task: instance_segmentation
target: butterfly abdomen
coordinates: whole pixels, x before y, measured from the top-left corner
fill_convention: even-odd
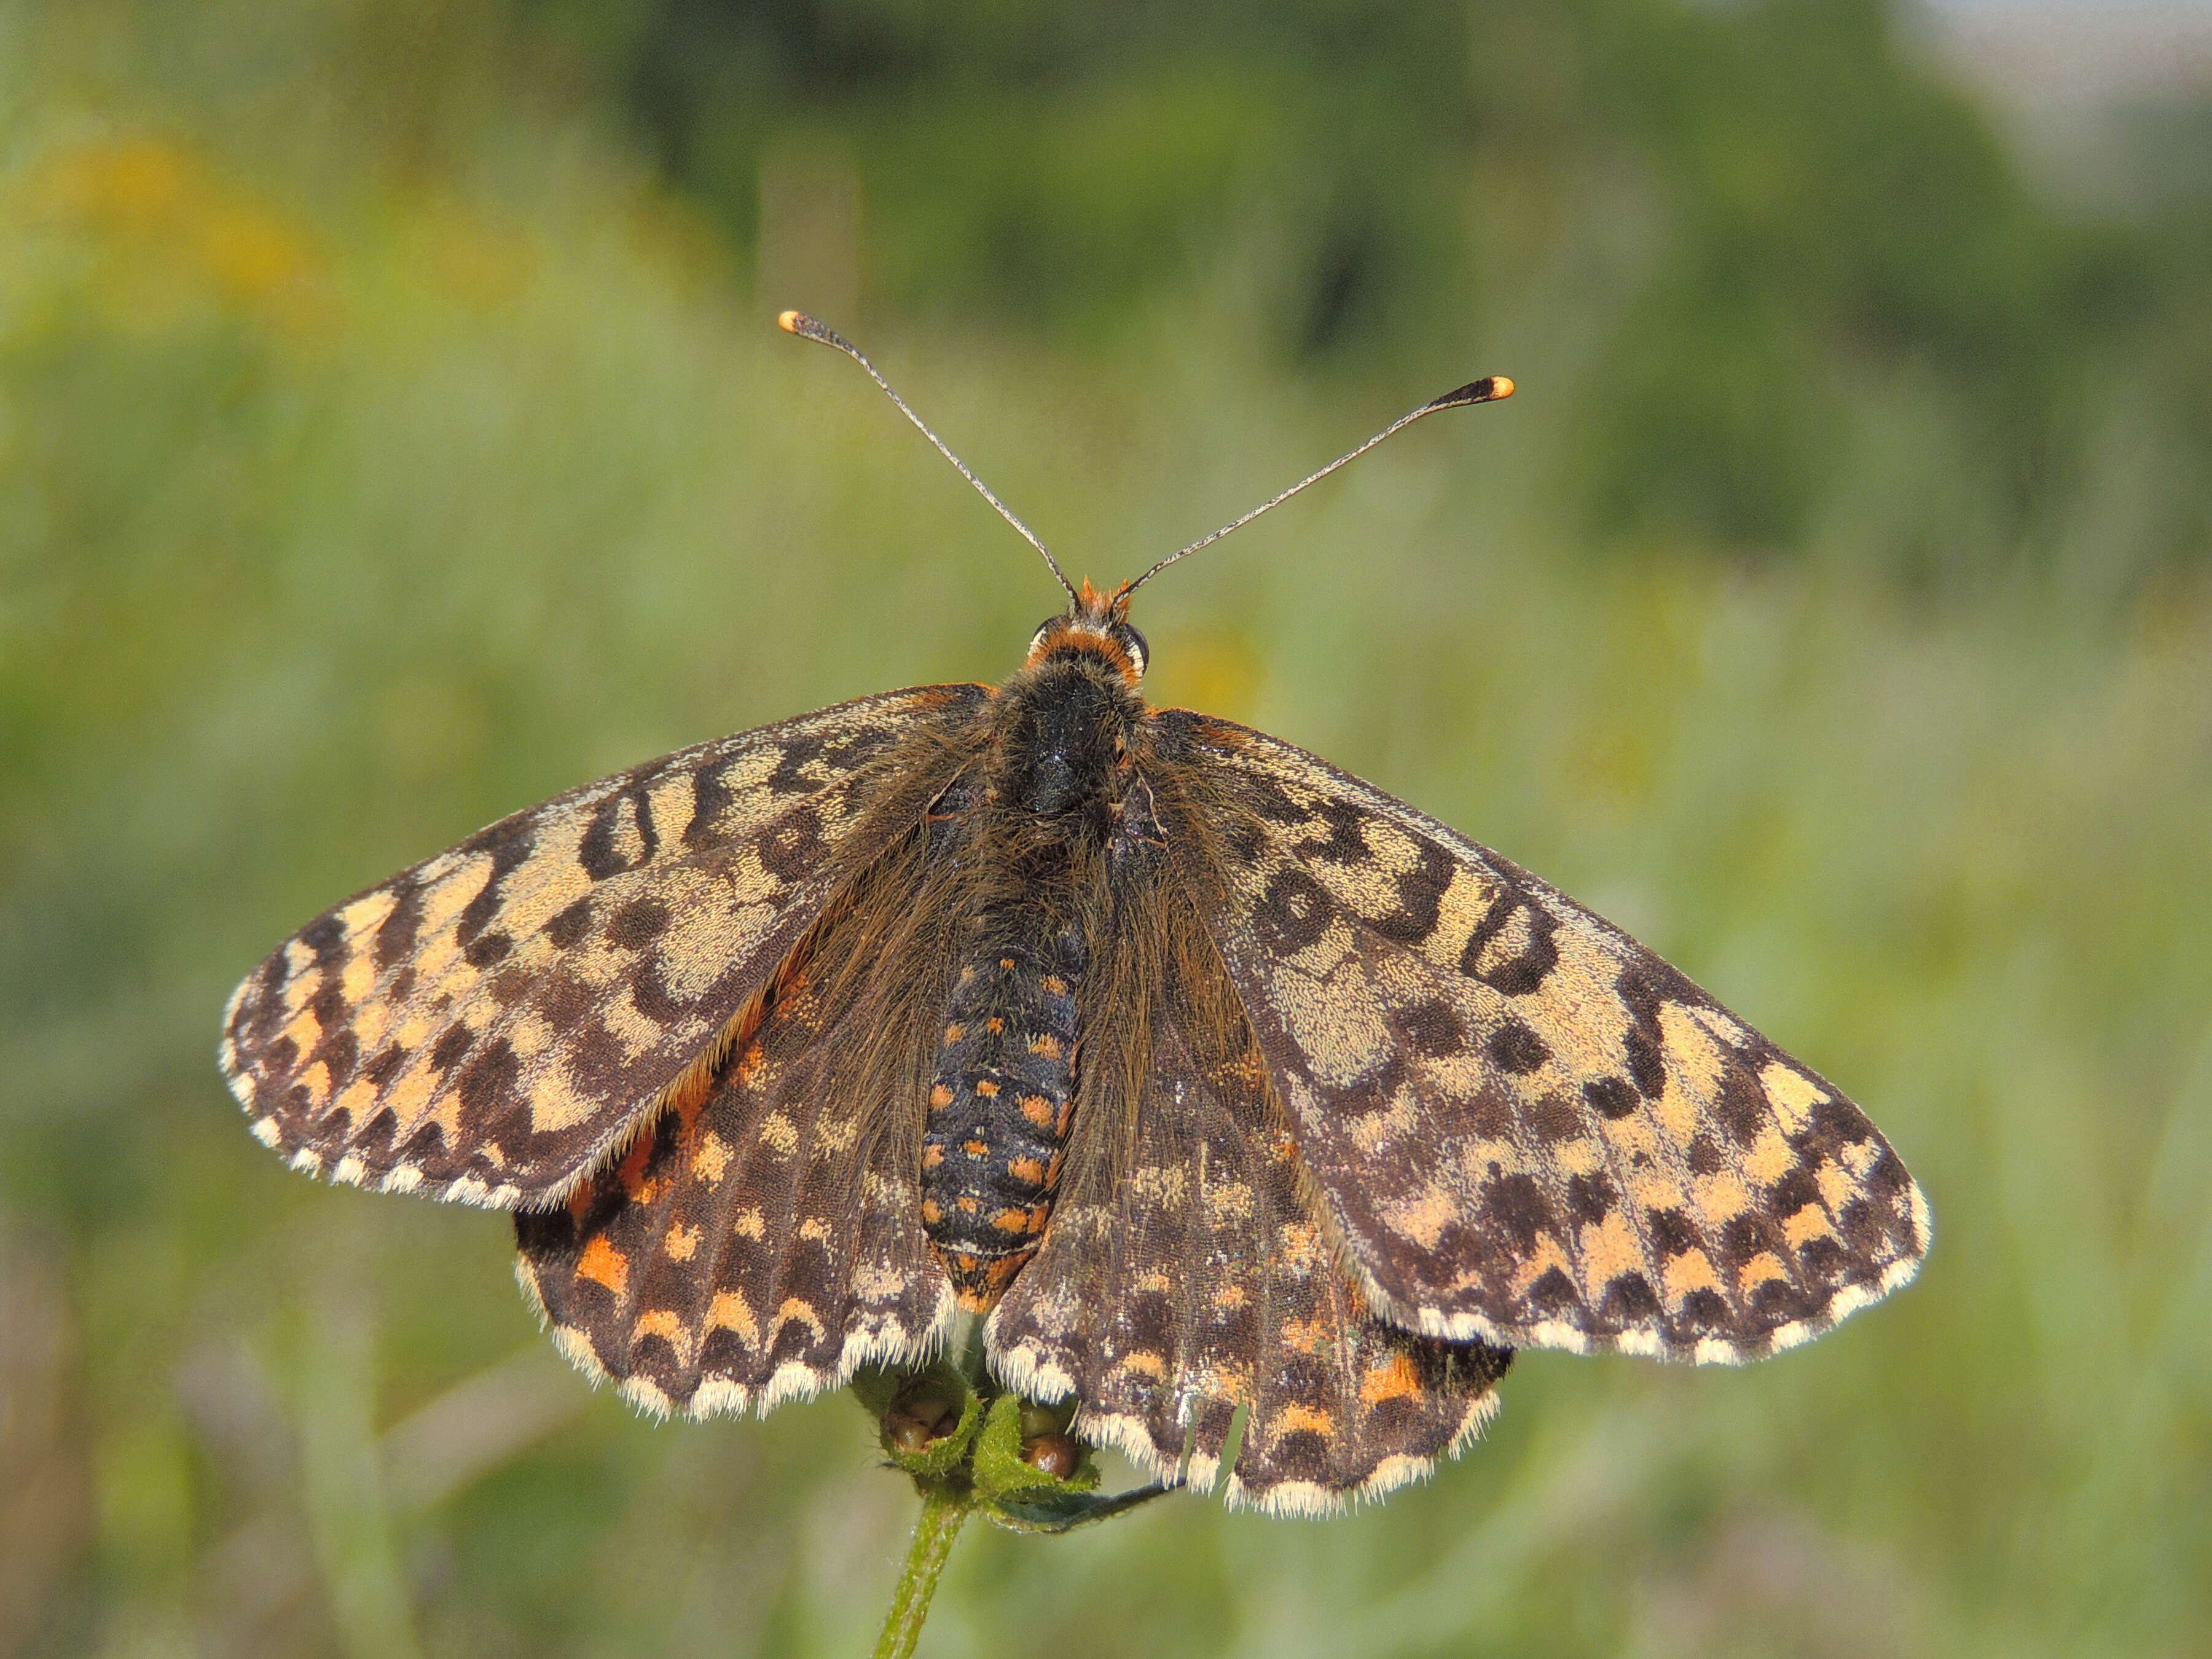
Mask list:
[[[991,1308],[1041,1243],[1057,1188],[1073,1115],[1078,1016],[1076,997],[1085,960],[1080,934],[1072,927],[1026,927],[1011,916],[982,927],[978,942],[956,977],[930,1093],[922,1154],[921,1190],[924,1227],[963,1305],[979,1311]]]

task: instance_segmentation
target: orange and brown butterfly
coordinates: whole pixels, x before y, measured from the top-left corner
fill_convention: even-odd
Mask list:
[[[1152,1469],[1216,1483],[1242,1412],[1228,1498],[1275,1512],[1322,1512],[1419,1477],[1485,1422],[1514,1348],[1534,1346],[1737,1363],[1801,1342],[1908,1279],[1928,1246],[1927,1206],[1895,1153],[1854,1103],[1622,933],[1515,865],[1328,763],[1253,729],[1143,700],[1147,647],[1127,617],[1138,579],[1108,594],[1068,586],[1069,608],[1041,625],[1007,682],[887,692],[684,750],[517,813],[311,921],[243,982],[226,1011],[220,1060],[259,1139],[311,1174],[515,1211],[522,1282],[572,1359],[655,1413],[755,1412],[844,1384],[863,1364],[919,1364],[975,1314],[991,1373],[1031,1400],[1076,1402],[1075,1431]],[[1496,379],[1460,388],[1398,422],[1510,394]],[[884,382],[858,350],[814,319],[787,313],[783,326],[846,351]]]

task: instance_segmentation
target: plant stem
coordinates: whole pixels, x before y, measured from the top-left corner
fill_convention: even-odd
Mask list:
[[[924,1495],[908,1559],[874,1653],[874,1659],[911,1659],[936,1588],[969,1506],[963,1498],[933,1491]]]

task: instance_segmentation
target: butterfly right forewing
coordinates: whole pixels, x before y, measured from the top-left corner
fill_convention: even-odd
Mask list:
[[[734,1036],[726,1060],[701,1091],[672,1099],[618,1161],[594,1175],[559,1208],[516,1217],[522,1279],[569,1357],[648,1409],[701,1416],[769,1407],[841,1384],[860,1364],[908,1361],[931,1346],[952,1312],[952,1290],[923,1232],[919,1182],[924,1079],[936,1045],[935,1012],[947,994],[957,913],[944,901],[958,878],[950,859],[929,857],[929,827],[919,810],[781,964]]]
[[[1225,721],[1169,710],[1158,724],[1178,834],[1169,836],[1194,881],[1219,896],[1208,918],[1334,1222],[1379,1312],[1419,1330],[1528,1346],[1621,1350],[1703,1360],[1749,1359],[1804,1339],[1909,1279],[1927,1246],[1926,1206],[1895,1154],[1855,1105],[1623,933],[1496,854],[1295,747]]]
[[[220,1060],[258,1137],[301,1165],[339,1180],[513,1208],[551,1200],[590,1171],[664,1091],[711,1057],[719,1038],[854,868],[851,853],[913,744],[927,755],[937,734],[961,730],[988,688],[946,685],[872,696],[679,752],[520,812],[312,921],[240,986],[226,1014]]]

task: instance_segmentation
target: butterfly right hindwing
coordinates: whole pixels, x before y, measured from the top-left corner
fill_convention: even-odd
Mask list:
[[[1525,1346],[1621,1350],[1703,1360],[1749,1359],[1808,1337],[1908,1279],[1927,1248],[1927,1206],[1895,1154],[1856,1107],[1632,940],[1511,864],[1303,750],[1244,727],[1176,709],[1158,716],[1159,753],[1180,787],[1170,845],[1220,902],[1208,917],[1310,1169],[1378,1312],[1417,1330]]]
[[[619,1160],[578,1188],[563,1207],[516,1217],[521,1276],[566,1353],[647,1409],[702,1416],[769,1407],[842,1384],[860,1364],[908,1361],[932,1346],[953,1311],[952,1289],[923,1231],[920,1182],[924,1080],[935,1046],[935,1012],[948,995],[958,870],[933,849],[921,809],[946,778],[925,767],[900,781],[907,826],[829,907],[742,1018],[724,1063],[695,1091],[677,1094]]]

